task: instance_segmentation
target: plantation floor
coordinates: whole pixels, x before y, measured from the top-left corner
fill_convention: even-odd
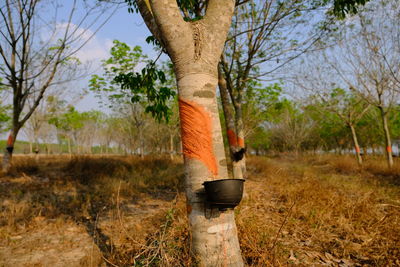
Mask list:
[[[0,175],[0,266],[191,266],[196,261],[190,252],[190,238],[188,234],[184,195],[182,191],[183,167],[180,161],[172,161],[165,159],[142,159],[131,157],[78,157],[70,159],[66,157],[54,156],[37,160],[27,157],[16,157],[14,168],[9,175]],[[400,169],[387,170],[384,164],[378,160],[369,159],[363,169],[359,169],[352,158],[327,156],[308,156],[300,158],[286,156],[277,158],[248,158],[248,178],[245,185],[246,195],[240,206],[235,209],[242,251],[248,266],[400,266]]]

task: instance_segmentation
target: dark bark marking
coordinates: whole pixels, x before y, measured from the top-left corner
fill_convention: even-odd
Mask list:
[[[223,159],[219,161],[219,164],[222,166],[227,166],[227,162],[226,159]]]
[[[197,90],[199,91],[195,91],[193,95],[194,97],[207,98],[214,98],[215,95],[214,92],[210,91],[206,90],[208,91],[202,90]]]
[[[233,153],[232,157],[235,162],[237,162],[243,159],[244,155],[246,151],[246,148],[241,148],[240,150],[233,152]]]

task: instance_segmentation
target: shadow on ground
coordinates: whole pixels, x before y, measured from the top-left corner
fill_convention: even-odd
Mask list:
[[[0,178],[0,195],[1,207],[0,224],[2,239],[1,245],[11,248],[6,253],[12,253],[16,259],[18,253],[25,253],[21,248],[33,229],[42,227],[53,228],[59,228],[62,232],[65,225],[74,225],[85,230],[97,247],[100,253],[95,254],[98,259],[93,260],[93,250],[75,265],[83,265],[88,262],[99,264],[104,260],[108,265],[131,266],[133,261],[137,261],[136,254],[146,243],[149,236],[158,230],[165,219],[165,215],[175,202],[182,188],[183,170],[181,162],[164,159],[150,158],[141,159],[134,157],[75,157],[71,159],[57,156],[42,158],[37,161],[28,157],[16,157],[14,165],[10,173]],[[31,250],[32,256],[29,261],[44,261],[43,257],[35,255],[35,242],[24,251]],[[17,266],[23,262],[14,262],[10,259],[1,259],[5,254],[0,252],[0,263]],[[65,248],[60,248],[60,254],[65,253]],[[125,242],[129,238],[136,242]],[[60,267],[63,262],[58,259]],[[44,241],[39,239],[36,244]],[[70,246],[80,246],[78,243]]]

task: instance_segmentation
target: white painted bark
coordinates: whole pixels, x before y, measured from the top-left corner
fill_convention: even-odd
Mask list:
[[[245,138],[244,131],[243,117],[242,112],[242,108],[240,104],[240,106],[237,110],[236,108],[235,117],[235,118],[237,130],[237,134],[238,138],[242,139],[244,143]],[[241,177],[239,178],[243,179],[247,179],[246,160],[246,154],[244,153],[242,158],[238,161],[236,162],[237,166],[236,168],[239,168]]]
[[[185,168],[185,181],[189,220],[192,238],[192,247],[200,266],[243,266],[233,210],[222,212],[214,209],[211,211],[204,206],[204,191],[202,183],[207,180],[222,178],[228,178],[227,168],[217,104],[216,97],[216,88],[218,80],[217,64],[220,57],[230,24],[234,9],[235,0],[209,0],[206,16],[198,22],[184,22],[175,0],[150,0],[151,13],[147,10],[143,0],[138,0],[139,9],[146,23],[153,35],[163,43],[173,63],[177,81],[179,96],[181,100],[188,101],[202,107],[211,118],[211,128],[212,148],[218,168],[218,175],[212,174],[210,169],[202,161],[184,154]]]

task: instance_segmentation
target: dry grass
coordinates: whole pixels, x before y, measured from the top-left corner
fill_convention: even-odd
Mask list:
[[[66,225],[77,227],[76,233],[88,236],[100,253],[88,255],[81,266],[94,266],[100,262],[106,262],[111,266],[196,266],[195,259],[191,256],[184,197],[182,191],[183,168],[181,162],[158,158],[112,157],[78,157],[74,158],[46,157],[37,164],[34,159],[20,157],[16,161],[11,174],[0,178],[0,265],[9,266],[6,258],[2,259],[1,247],[8,247],[15,257],[35,250],[32,245],[24,247],[20,245],[39,228],[49,232],[64,231]],[[388,170],[383,160],[368,159],[363,168],[359,168],[354,158],[330,156],[306,156],[301,158],[289,157],[273,158],[249,158],[248,163],[248,179],[245,186],[248,195],[236,210],[239,235],[244,258],[248,266],[279,266],[283,265],[312,266],[400,266],[400,194],[398,161],[395,168]],[[71,241],[59,248],[60,255],[73,245]],[[35,243],[46,242],[38,237]]]
[[[182,198],[181,188],[183,176],[182,163],[161,158],[111,157],[75,157],[71,159],[67,157],[42,157],[39,165],[33,157],[15,157],[13,166],[9,174],[0,177],[0,266],[11,264],[7,258],[2,258],[1,247],[16,248],[12,252],[17,258],[19,253],[38,254],[33,243],[28,246],[24,245],[27,239],[34,235],[36,230],[45,226],[50,232],[56,229],[62,232],[72,223],[80,227],[79,234],[86,233],[101,252],[102,260],[112,265],[123,266],[139,265],[143,263],[153,264],[164,260],[173,263],[175,258],[183,259],[185,252],[189,262],[191,259],[187,250],[178,251],[172,250],[176,241],[165,238],[172,234],[180,236],[176,240],[187,240],[186,220],[182,213],[182,201],[173,200]],[[35,242],[47,242],[44,237],[37,237]],[[184,228],[175,227],[182,219]],[[66,247],[81,245],[69,243]],[[12,266],[18,266],[18,262],[13,262]],[[30,260],[36,259],[33,254]],[[19,250],[23,246],[25,251]],[[62,257],[62,248],[59,256]]]
[[[324,158],[306,158],[294,161],[263,159],[258,158],[249,160],[249,168],[254,175],[250,176],[254,183],[246,183],[251,189],[250,196],[237,211],[242,245],[249,265],[260,266],[278,266],[290,263],[303,266],[318,265],[336,266],[341,264],[353,266],[398,266],[400,262],[400,234],[400,189],[392,184],[394,171],[386,171],[384,165],[380,164],[381,170],[377,167],[360,170],[354,160],[343,158],[322,157]],[[371,175],[370,171],[379,172],[382,176]]]

